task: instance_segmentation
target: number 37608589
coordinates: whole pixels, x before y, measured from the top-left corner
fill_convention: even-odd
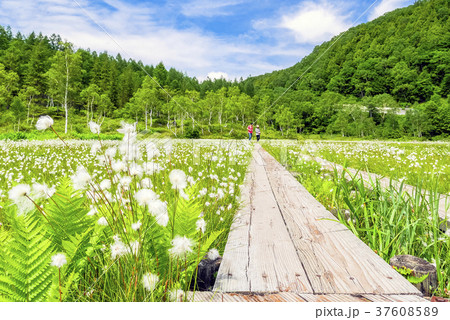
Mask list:
[[[434,317],[438,315],[438,307],[426,307],[419,306],[415,307],[376,307],[376,316],[408,316],[413,317],[417,316]]]

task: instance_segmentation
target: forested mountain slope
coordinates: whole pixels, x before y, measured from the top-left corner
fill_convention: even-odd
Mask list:
[[[392,124],[399,133],[409,130],[411,134],[420,135],[424,132],[430,135],[450,134],[450,113],[447,99],[450,92],[450,9],[448,0],[429,0],[417,1],[414,5],[391,12],[370,22],[359,25],[316,47],[312,53],[290,68],[247,79],[252,84],[257,95],[272,93],[278,96],[309,68],[310,68],[281,100],[280,104],[289,105],[289,110],[306,130],[321,132],[327,128],[332,131],[350,132],[350,122],[361,115],[348,116],[352,111],[347,109],[344,114],[339,114],[345,105],[360,104],[369,108],[398,107],[416,107],[407,114],[409,128],[400,128],[398,123]],[[366,127],[379,126],[384,119],[374,111],[373,122],[363,118]],[[423,128],[417,128],[417,122],[423,122]],[[337,104],[341,106],[337,109],[330,107]],[[332,125],[339,116],[338,122]],[[425,104],[420,106],[414,104]]]
[[[254,78],[253,82],[256,88],[264,88],[287,87],[327,49],[334,44],[320,59],[297,85],[297,89],[321,93],[327,90],[357,97],[371,96],[387,93],[393,96],[397,101],[407,104],[428,101],[434,93],[446,97],[450,92],[450,9],[448,0],[431,0],[427,1],[417,1],[414,5],[388,13],[372,22],[359,25],[315,48],[313,52],[299,63],[290,68]]]

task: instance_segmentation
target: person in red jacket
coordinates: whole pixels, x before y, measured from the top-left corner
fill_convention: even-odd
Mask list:
[[[253,124],[251,123],[247,128],[249,136],[249,140],[253,139],[252,138],[253,130]]]

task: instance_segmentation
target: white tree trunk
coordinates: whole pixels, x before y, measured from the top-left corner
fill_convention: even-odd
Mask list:
[[[145,130],[148,130],[148,124],[147,126],[148,122],[147,118],[148,114],[148,110],[146,105],[145,110]]]
[[[153,109],[151,109],[150,112],[150,127],[152,127],[152,119]]]
[[[68,56],[67,52],[65,56],[66,68],[66,76],[65,95],[64,100],[65,118],[65,133],[69,132],[68,131],[68,98],[69,80],[69,65]]]

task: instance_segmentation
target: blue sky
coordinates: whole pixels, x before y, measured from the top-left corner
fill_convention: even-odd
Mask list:
[[[164,1],[126,0],[0,0],[0,25],[10,25],[13,30],[27,34],[34,31],[49,35],[55,32],[76,46],[101,52],[106,51],[114,55],[119,53],[126,58],[131,58],[155,65],[162,61],[167,68],[173,67],[201,80],[221,76],[230,79],[262,74],[291,66],[310,53],[315,46],[352,26],[372,20],[386,12],[413,4],[415,0],[296,0],[259,1],[247,0],[170,0]]]

